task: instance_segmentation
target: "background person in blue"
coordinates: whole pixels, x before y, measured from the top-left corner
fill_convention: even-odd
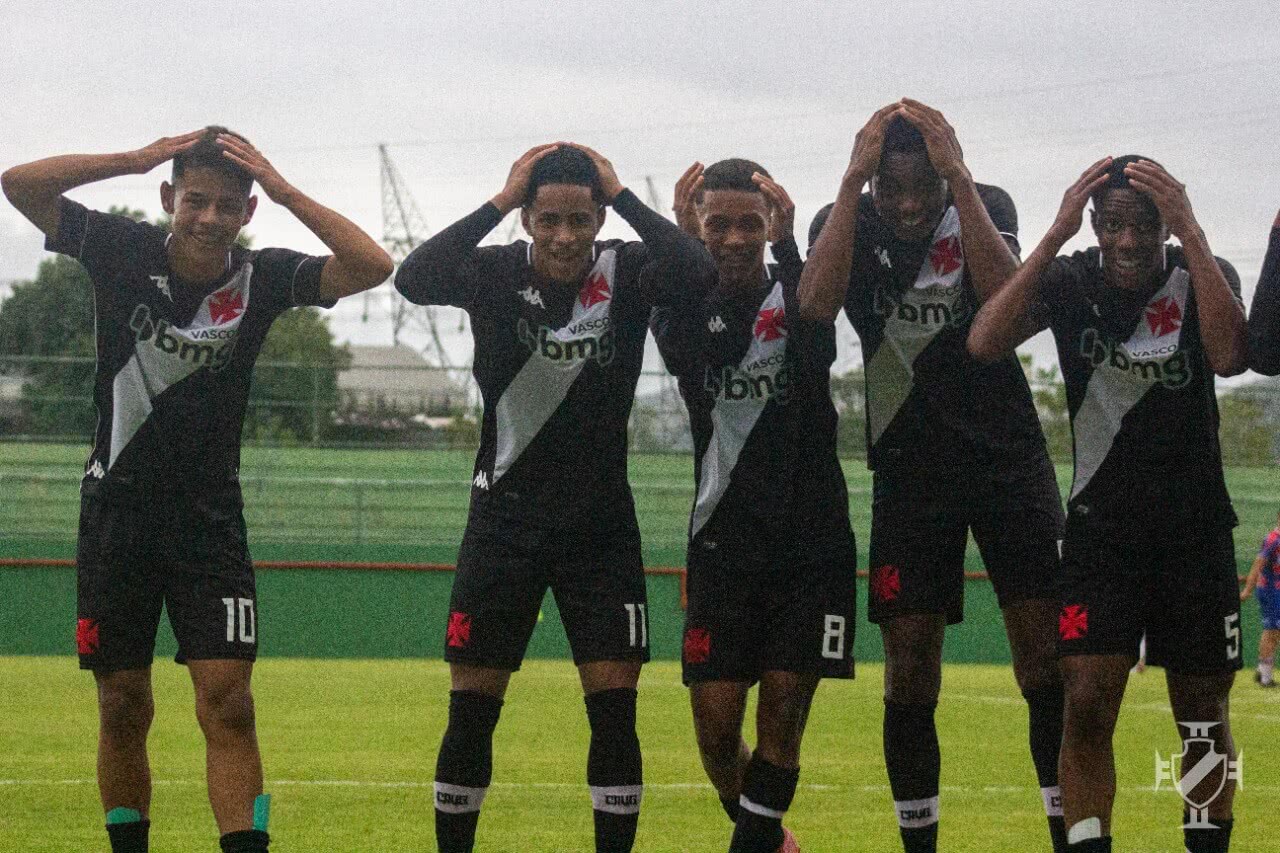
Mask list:
[[[1241,594],[1241,602],[1247,600],[1251,593],[1255,594],[1261,611],[1263,629],[1259,639],[1258,659],[1255,681],[1265,688],[1274,688],[1276,684],[1273,675],[1274,657],[1277,648],[1280,644],[1280,513],[1278,513],[1276,526],[1265,536],[1260,551],[1251,568]]]

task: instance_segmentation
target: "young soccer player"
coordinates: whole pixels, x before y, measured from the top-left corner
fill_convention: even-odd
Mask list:
[[[844,477],[836,452],[836,413],[830,397],[829,370],[835,356],[834,324],[802,320],[795,302],[801,263],[793,235],[794,206],[784,190],[756,162],[732,159],[688,169],[675,190],[678,220],[703,239],[718,267],[715,277],[688,291],[683,306],[654,313],[653,328],[667,368],[677,375],[694,436],[696,493],[688,549],[688,608],[683,649],[683,678],[690,688],[695,729],[703,765],[735,827],[730,848],[735,853],[797,852],[794,836],[780,825],[797,789],[801,740],[814,694],[821,677],[852,677],[856,556]],[[748,691],[758,681],[757,746],[752,753],[741,735]],[[771,244],[778,267],[765,266],[765,243]]]
[[[651,312],[682,279],[702,280],[714,267],[704,248],[625,189],[608,160],[586,147],[557,143],[535,147],[514,163],[504,188],[482,207],[425,242],[403,263],[395,280],[398,290],[414,303],[458,305],[469,313],[475,342],[474,374],[484,397],[484,413],[467,526],[462,542],[450,605],[445,654],[453,679],[447,724],[435,773],[436,837],[441,852],[471,851],[482,802],[490,782],[492,738],[511,673],[519,668],[547,587],[554,593],[580,675],[591,731],[587,765],[598,851],[630,851],[634,842],[642,791],[641,754],[635,728],[637,679],[648,652],[646,595],[638,528],[626,470],[627,428]],[[510,211],[517,209],[531,241],[483,247],[477,245]],[[596,241],[609,205],[631,225],[644,242]]]
[[[1145,630],[1148,663],[1165,668],[1175,721],[1211,723],[1213,752],[1235,758],[1228,716],[1228,698],[1235,672],[1241,667],[1239,604],[1232,532],[1236,522],[1223,475],[1213,377],[1239,374],[1247,363],[1247,335],[1238,279],[1230,265],[1213,256],[1182,185],[1147,157],[1102,158],[1068,188],[1055,222],[1024,265],[984,304],[970,332],[969,347],[979,358],[1000,358],[1047,321],[1056,340],[1075,440],[1075,461],[1063,555],[1064,584],[1059,634],[1067,697],[1060,777],[1071,851],[1109,851],[1111,814],[1116,786],[1112,738],[1126,683]],[[1191,853],[1219,853],[1229,848],[1235,781],[1211,772],[1183,793],[1189,802],[1208,802],[1209,828],[1185,828],[1185,847]],[[1091,221],[1099,246],[1069,256],[1055,257],[1080,228],[1085,204],[1092,198]],[[1190,771],[1210,747],[1201,739],[1188,741],[1182,767]],[[1172,234],[1182,246],[1165,243]]]
[[[209,796],[225,853],[254,853],[267,850],[268,797],[264,793],[250,684],[258,631],[254,575],[246,541],[238,474],[241,430],[255,360],[274,318],[290,306],[332,305],[341,297],[375,286],[392,274],[391,258],[356,225],[298,191],[244,138],[219,127],[209,127],[120,154],[59,156],[13,167],[0,178],[7,198],[47,236],[46,248],[74,257],[86,268],[93,283],[97,364],[93,393],[99,421],[83,482],[77,554],[78,610],[76,637],[81,667],[95,672],[100,710],[98,781],[113,852],[147,851],[151,789],[146,740],[153,713],[150,669],[162,606],[166,609],[195,688],[197,718],[206,739]],[[172,216],[172,231],[87,209],[63,194],[88,183],[128,174],[143,174],[172,159],[172,179],[161,186],[162,209]],[[255,180],[269,199],[289,210],[334,253],[316,258],[286,249],[244,250],[234,240],[256,210]]]
[[[1249,316],[1250,367],[1257,372],[1269,376],[1280,375],[1280,213],[1273,223],[1264,263],[1254,295]]]
[[[965,338],[975,311],[1017,267],[1017,217],[1011,198],[1001,189],[973,182],[955,133],[939,111],[906,98],[877,111],[859,134],[835,203],[819,213],[809,232],[812,245],[798,292],[804,317],[832,321],[842,305],[862,341],[866,388],[868,464],[874,470],[868,617],[880,626],[886,653],[884,755],[906,853],[934,851],[937,847],[940,755],[934,718],[941,682],[941,660],[945,626],[963,620],[964,558],[968,533],[973,532],[1003,613],[1017,682],[1030,710],[1030,748],[1055,849],[1064,844],[1057,777],[1063,699],[1054,638],[1062,509],[1055,478],[1023,369],[1012,354],[989,365],[980,364],[965,351]]]
[[[1241,594],[1241,602],[1245,601],[1255,590],[1262,617],[1262,632],[1259,639],[1257,671],[1254,679],[1262,688],[1275,688],[1274,661],[1276,649],[1280,644],[1280,513],[1276,525],[1265,537],[1260,551],[1251,567]]]

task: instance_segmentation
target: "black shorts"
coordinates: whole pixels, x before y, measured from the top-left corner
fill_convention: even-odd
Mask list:
[[[257,653],[256,589],[240,501],[190,501],[179,497],[149,498],[115,495],[82,497],[77,549],[77,644],[81,668],[101,672],[146,668],[152,663],[162,606],[166,611],[178,644],[177,662],[212,659],[255,660]]]
[[[1064,522],[1062,505],[1052,464],[1045,455],[1022,464],[934,471],[910,470],[878,470],[874,472],[868,607],[868,620],[877,624],[903,614],[942,613],[950,625],[963,621],[964,564],[968,533],[971,529],[1001,608],[1025,600],[1058,600],[1059,549]]]
[[[1207,675],[1239,670],[1242,666],[1239,592],[1232,529],[1224,525],[1172,535],[1137,529],[1119,531],[1088,524],[1072,514],[1063,548],[1064,589],[1059,624],[1059,645],[1062,656],[1122,654],[1136,658],[1141,638],[1146,635],[1146,662],[1180,674]]]
[[[493,529],[471,523],[463,536],[451,596],[444,655],[447,662],[514,671],[519,670],[547,589],[552,589],[576,665],[599,661],[647,661],[649,657],[647,595],[638,534],[608,535],[547,540],[510,530]]]
[[[687,562],[688,605],[682,655],[684,684],[723,680],[755,683],[764,672],[779,671],[818,675],[822,677],[849,678],[854,675],[854,642],[856,607],[856,550],[851,536],[847,548],[795,553],[774,559],[764,554],[726,547],[727,537],[717,537],[718,546],[711,551],[697,541],[690,546]]]

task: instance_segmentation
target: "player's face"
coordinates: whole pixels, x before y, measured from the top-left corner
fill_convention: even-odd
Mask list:
[[[882,157],[879,169],[871,184],[872,196],[877,213],[898,239],[907,242],[921,242],[929,239],[946,209],[947,184],[931,166],[926,152],[886,151]]]
[[[763,193],[732,190],[711,190],[704,192],[698,211],[704,242],[717,264],[722,279],[729,281],[756,283],[763,273],[765,247],[768,235],[769,209]]]
[[[252,218],[257,199],[246,192],[232,177],[213,169],[195,167],[184,170],[176,186],[165,183],[162,187],[163,209],[172,216],[173,239],[179,252],[187,257],[224,256],[234,243],[240,231]]]
[[[588,271],[592,262],[594,241],[604,222],[604,209],[593,199],[590,187],[570,184],[546,184],[539,187],[531,205],[522,209],[522,222],[533,243],[533,267],[540,276],[553,281],[577,284]]]
[[[1109,190],[1095,206],[1092,217],[1092,223],[1101,251],[1104,278],[1108,285],[1129,289],[1140,289],[1163,271],[1166,231],[1154,206],[1141,197],[1137,191],[1126,188]]]

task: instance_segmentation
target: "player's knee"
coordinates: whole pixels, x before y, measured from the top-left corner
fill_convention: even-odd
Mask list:
[[[1171,702],[1176,719],[1181,722],[1226,722],[1228,718],[1228,699],[1233,679],[1233,674],[1223,676],[1209,677],[1198,677],[1187,683],[1172,676],[1170,686]]]
[[[731,731],[725,727],[713,727],[705,728],[699,727],[697,734],[698,745],[704,763],[720,767],[733,766],[737,761],[742,742],[740,733],[736,730]]]
[[[900,654],[886,660],[885,681],[885,701],[906,704],[929,704],[938,701],[941,684],[941,671],[940,662],[924,655],[914,654]]]
[[[237,685],[202,691],[197,695],[196,707],[197,719],[206,737],[237,737],[252,736],[255,726],[254,704],[249,685]]]
[[[146,735],[154,716],[154,703],[149,684],[137,682],[105,682],[100,683],[98,692],[99,700],[100,722],[103,733],[117,739],[134,738]]]
[[[1103,685],[1089,682],[1076,682],[1067,684],[1066,692],[1064,738],[1079,741],[1093,741],[1103,738],[1110,738],[1114,728],[1118,712],[1119,698]]]

